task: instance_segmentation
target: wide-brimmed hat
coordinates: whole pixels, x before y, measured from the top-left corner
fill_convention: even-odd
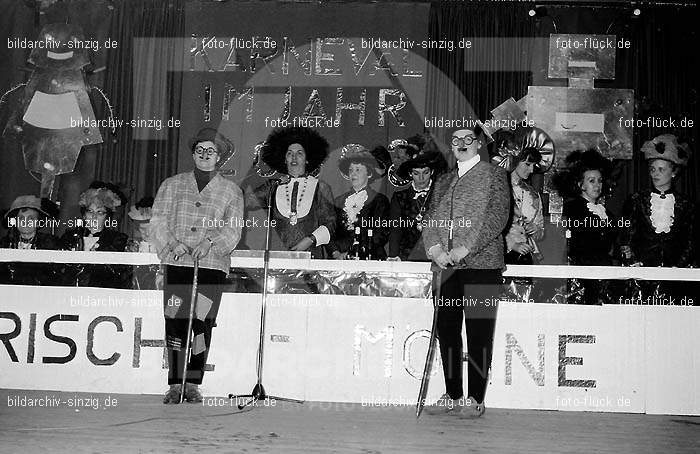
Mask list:
[[[395,174],[398,179],[410,182],[411,177],[410,174],[413,169],[427,167],[438,173],[442,171],[447,167],[447,163],[442,153],[435,142],[430,135],[424,134],[411,137],[404,141],[394,141],[392,143],[397,151],[395,163],[396,169]]]
[[[153,197],[143,197],[134,205],[130,209],[128,213],[129,218],[136,222],[147,222],[151,220],[152,214],[152,208],[154,201]]]
[[[23,209],[30,208],[34,209],[44,216],[48,217],[52,217],[45,209],[43,205],[41,199],[33,195],[21,195],[16,198],[6,213],[5,212],[4,219],[15,217],[19,210]]]
[[[514,170],[518,158],[526,149],[534,149],[538,151],[542,158],[535,166],[534,170],[540,173],[544,173],[552,167],[555,156],[555,146],[553,141],[549,135],[541,129],[533,127],[520,127],[513,130],[500,130],[494,134],[494,149],[490,159],[493,164],[503,168],[510,172]]]
[[[307,163],[306,170],[308,174],[317,174],[328,156],[329,149],[329,145],[326,139],[321,136],[318,132],[310,128],[304,127],[289,127],[285,128],[280,128],[272,131],[265,141],[260,151],[260,155],[262,160],[267,166],[276,171],[283,174],[287,174],[286,154],[290,145],[297,143],[303,147],[306,157]]]
[[[376,145],[370,152],[371,155],[374,156],[379,166],[375,168],[379,176],[384,176],[390,168],[392,164],[392,158],[387,148],[381,145]]]
[[[235,148],[233,143],[226,137],[215,129],[207,127],[199,130],[195,136],[189,140],[189,147],[193,153],[194,151],[194,146],[198,143],[208,141],[210,141],[214,143],[217,149],[219,157],[220,158],[216,165],[217,169],[221,167],[235,154]]]
[[[368,169],[371,173],[369,177],[370,182],[371,181],[384,175],[382,171],[381,173],[382,166],[377,158],[368,150],[363,145],[357,144],[348,144],[342,147],[338,165],[339,171],[345,180],[349,180],[349,168],[352,163],[358,163],[366,165]]]
[[[680,143],[675,135],[669,134],[662,134],[644,143],[641,150],[644,154],[646,160],[657,159],[661,159],[672,162],[681,166],[686,166],[690,157],[689,146],[685,143]]]

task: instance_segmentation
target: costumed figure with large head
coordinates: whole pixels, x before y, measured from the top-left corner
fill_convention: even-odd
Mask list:
[[[85,69],[91,62],[81,43],[85,37],[80,27],[73,24],[57,23],[46,25],[41,31],[39,39],[48,44],[33,49],[28,60],[34,67],[27,83],[18,85],[4,94],[0,100],[0,106],[8,99],[8,95],[22,87],[22,97],[18,102],[4,130],[4,134],[16,137],[21,143],[25,166],[28,172],[41,174],[41,197],[51,197],[55,176],[73,171],[82,147],[102,143],[103,139],[95,121],[96,117],[88,93],[94,88],[103,96],[111,113],[111,106],[101,90],[88,86]]]

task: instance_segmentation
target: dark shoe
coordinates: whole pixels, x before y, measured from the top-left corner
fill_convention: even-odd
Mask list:
[[[452,399],[446,392],[433,404],[424,407],[424,411],[428,414],[433,415],[437,415],[455,413],[459,413],[464,405],[466,405],[466,399],[462,397],[458,399]]]
[[[460,418],[465,419],[473,419],[481,417],[485,412],[485,407],[483,403],[479,403],[472,397],[468,397],[466,400],[466,405],[462,406],[460,413]]]
[[[176,404],[180,403],[181,385],[179,384],[172,384],[169,389],[166,393],[163,400],[163,404]]]
[[[203,397],[198,387],[198,385],[190,383],[186,383],[185,390],[185,400],[190,403],[200,403],[203,401]]]

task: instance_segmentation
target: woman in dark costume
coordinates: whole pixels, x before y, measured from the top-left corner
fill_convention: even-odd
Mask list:
[[[32,195],[24,195],[16,198],[5,216],[6,225],[9,229],[7,235],[0,240],[0,248],[17,249],[41,249],[54,250],[59,249],[58,239],[54,235],[40,231],[41,227],[45,226],[46,220],[54,218],[47,206],[49,200],[42,200]],[[55,283],[57,271],[54,266],[47,264],[19,262],[0,262],[0,282],[17,285],[51,285]]]
[[[390,147],[396,157],[396,164],[389,177],[392,184],[399,187],[409,185],[406,189],[394,192],[390,205],[390,217],[392,221],[392,227],[389,236],[389,245],[388,260],[430,261],[426,256],[421,237],[424,219],[434,196],[434,182],[437,176],[448,167],[444,157],[433,140],[427,135],[417,135],[406,140],[400,139],[393,141]]]
[[[625,263],[634,266],[691,267],[694,255],[696,205],[675,189],[674,182],[682,167],[686,167],[689,157],[688,144],[680,144],[674,135],[664,134],[644,143],[642,150],[647,161],[652,184],[651,188],[637,192],[629,197],[624,206],[623,217],[630,222],[630,228],[622,231],[620,240],[621,252]],[[658,297],[677,295],[682,297],[684,293],[680,285],[648,281],[639,283],[644,298],[652,295]]]
[[[375,191],[369,186],[370,182],[379,177],[382,165],[373,154],[360,144],[350,144],[343,147],[338,165],[341,175],[351,183],[351,189],[347,192],[335,199],[337,218],[336,236],[330,244],[332,256],[336,259],[345,259],[356,258],[378,260],[384,260],[387,256],[384,247],[388,240],[389,230],[387,226],[389,219],[389,201],[386,196]],[[353,245],[356,241],[359,248],[364,248],[364,252],[352,251]],[[356,234],[359,227],[359,236]]]
[[[100,182],[93,182],[90,187],[80,195],[79,202],[83,225],[68,230],[61,236],[61,242],[64,249],[72,250],[125,252],[128,240],[128,236],[109,226],[114,215],[115,209],[123,204],[125,199],[114,185],[110,185]],[[131,282],[130,267],[122,265],[78,265],[74,273],[68,273],[72,285],[97,287],[130,288]]]
[[[567,229],[567,255],[569,265],[592,266],[612,266],[612,254],[616,231],[612,213],[604,205],[605,196],[610,186],[608,182],[611,166],[610,162],[594,149],[572,152],[566,159],[567,168],[554,175],[553,183],[562,197],[566,198],[563,208]],[[583,304],[600,304],[604,301],[611,302],[607,296],[605,281],[582,279],[570,282],[570,303]],[[578,283],[583,287],[582,292],[576,292]],[[613,227],[609,227],[611,220]]]
[[[272,218],[276,235],[270,236],[270,250],[310,251],[312,258],[324,259],[329,257],[326,247],[333,236],[335,228],[335,210],[333,204],[333,196],[329,186],[316,177],[328,155],[328,142],[317,132],[309,128],[292,127],[273,131],[268,137],[261,149],[261,159],[267,166],[283,175],[283,183],[277,186],[272,197]],[[254,202],[266,207],[273,183],[269,182],[254,190]]]

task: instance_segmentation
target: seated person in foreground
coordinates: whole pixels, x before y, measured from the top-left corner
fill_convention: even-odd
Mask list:
[[[54,250],[59,249],[59,243],[57,238],[52,234],[39,230],[47,225],[47,221],[55,217],[51,212],[47,205],[53,203],[31,195],[23,195],[16,198],[4,217],[5,223],[9,230],[6,236],[0,239],[0,248],[17,249],[41,249]],[[0,283],[20,285],[51,285],[55,283],[57,272],[55,265],[49,264],[21,262],[0,262]]]

